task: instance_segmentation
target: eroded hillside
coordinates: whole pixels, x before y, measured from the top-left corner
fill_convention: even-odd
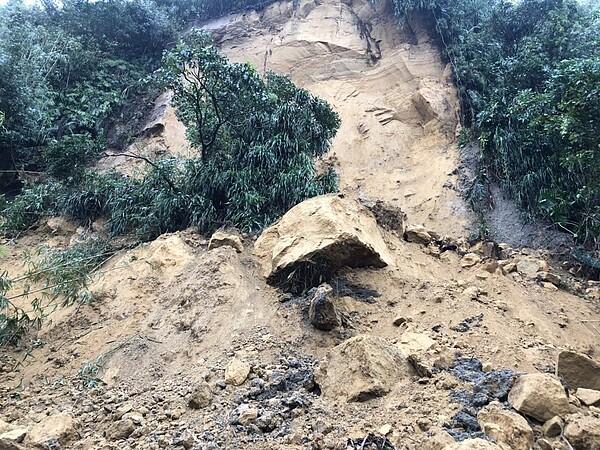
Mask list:
[[[409,224],[425,224],[404,239],[402,222],[376,224],[374,214],[352,203],[386,247],[386,267],[344,267],[329,281],[340,324],[329,331],[316,329],[309,321],[311,293],[288,294],[266,283],[263,258],[254,250],[255,236],[245,236],[242,247],[234,240],[218,247],[192,230],[162,236],[155,241],[115,255],[98,270],[91,287],[95,303],[57,310],[37,336],[38,344],[15,371],[12,361],[4,364],[1,375],[0,448],[147,449],[165,448],[206,449],[308,449],[383,448],[385,439],[397,448],[417,450],[452,448],[453,437],[482,436],[476,413],[495,399],[505,402],[516,372],[553,373],[558,353],[568,349],[595,357],[600,349],[593,299],[599,288],[590,284],[587,301],[564,290],[573,279],[557,267],[547,265],[548,255],[537,250],[465,244],[469,226],[467,209],[457,193],[457,101],[449,69],[442,62],[422,23],[414,18],[408,31],[400,32],[384,1],[375,10],[367,0],[279,2],[261,11],[229,17],[203,26],[212,31],[223,52],[236,61],[251,61],[259,69],[289,73],[295,82],[328,100],[339,112],[343,122],[327,162],[339,170],[345,201],[383,202],[406,212]],[[189,154],[182,128],[164,96],[149,124],[150,135],[135,144],[135,152]],[[10,255],[0,263],[14,275],[20,272],[21,253],[44,241],[60,249],[81,236],[67,221],[51,228],[46,225],[7,246]],[[535,441],[537,448],[568,449],[560,434],[551,437],[541,428],[545,418],[529,410],[525,427],[512,426],[510,436],[521,436],[494,448],[528,449]],[[598,410],[573,393],[579,386],[570,385],[570,396],[554,392],[547,409],[563,416],[583,429],[595,427]],[[138,168],[132,160],[113,158],[102,163],[134,174]],[[303,241],[281,234],[278,240],[283,247]],[[350,228],[359,220],[348,211],[341,219]],[[594,440],[574,448],[593,449]],[[291,217],[299,223],[308,219],[300,215]],[[1,437],[6,430],[19,438]],[[566,434],[573,441],[583,433]],[[315,220],[315,231],[325,229]]]

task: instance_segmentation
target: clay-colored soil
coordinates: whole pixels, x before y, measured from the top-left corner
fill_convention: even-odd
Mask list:
[[[382,433],[381,426],[390,424],[388,439],[401,449],[439,449],[452,438],[441,429],[461,407],[451,397],[453,387],[471,388],[443,370],[426,379],[416,376],[396,384],[387,395],[362,402],[349,402],[316,389],[312,375],[333,347],[354,336],[368,333],[403,347],[403,338],[415,332],[434,341],[428,356],[450,363],[457,353],[484,361],[487,370],[551,371],[559,349],[572,349],[594,356],[600,352],[600,318],[589,302],[564,290],[573,280],[558,268],[550,268],[565,281],[558,291],[521,273],[487,272],[481,263],[463,269],[460,258],[467,250],[485,256],[481,247],[470,249],[463,243],[470,225],[466,206],[455,191],[457,101],[448,66],[443,64],[422,23],[413,20],[411,33],[400,33],[383,0],[377,11],[366,1],[303,1],[295,9],[290,1],[209,24],[223,52],[236,61],[251,60],[257,67],[287,73],[300,85],[327,99],[339,111],[343,123],[331,150],[345,194],[367,200],[384,200],[406,211],[409,223],[420,223],[459,244],[458,250],[443,251],[404,241],[398,234],[382,230],[393,261],[387,268],[344,269],[331,285],[356,285],[381,294],[354,298],[346,291],[338,300],[347,320],[342,328],[326,333],[308,324],[306,298],[289,296],[267,284],[252,253],[255,237],[246,235],[242,254],[227,246],[208,250],[208,240],[191,230],[163,236],[153,242],[116,255],[98,270],[91,288],[97,300],[93,304],[57,310],[35,338],[40,343],[16,371],[6,362],[0,371],[0,419],[31,428],[44,417],[62,411],[76,418],[78,436],[60,448],[91,449],[219,448],[276,449],[343,448],[347,439]],[[165,126],[160,135],[140,140],[132,151],[153,155],[168,152],[183,156],[192,152],[170,106],[155,121]],[[9,255],[0,260],[0,268],[15,276],[22,272],[20,254],[43,242],[66,247],[73,233],[67,230],[53,235],[44,227],[6,245]],[[224,385],[225,369],[234,357],[251,364],[250,378],[241,386]],[[274,416],[265,427],[237,424],[240,403],[257,407],[259,417]],[[189,397],[204,380],[211,386],[213,404],[203,409],[189,408]],[[109,428],[131,412],[136,430],[126,439],[116,439]],[[125,158],[107,158],[100,168],[116,167],[134,175],[143,167]],[[516,250],[503,256],[515,261],[526,256],[541,260],[548,256],[533,250]],[[82,385],[96,376],[102,383],[95,388]],[[10,350],[10,356],[18,360],[25,354]],[[399,327],[392,322],[401,316],[406,323]],[[193,446],[181,443],[191,434]],[[374,58],[366,51],[368,38]],[[277,377],[289,377],[277,385]]]

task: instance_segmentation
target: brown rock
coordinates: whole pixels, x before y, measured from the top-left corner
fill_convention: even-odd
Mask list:
[[[500,443],[505,443],[514,450],[529,450],[533,444],[534,440],[533,431],[526,420],[520,415],[514,412],[503,409],[499,403],[492,403],[478,413],[477,419],[485,435]]]
[[[600,402],[600,391],[591,389],[580,388],[576,391],[575,395],[584,405],[589,406],[597,406]]]
[[[536,274],[536,276],[538,280],[548,282],[553,284],[557,286],[561,283],[561,278],[556,275],[545,271],[541,271]]]
[[[561,435],[563,431],[564,426],[564,422],[559,416],[555,416],[544,423],[543,428],[545,437],[552,438]]]
[[[410,242],[416,243],[424,245],[428,245],[433,239],[431,235],[424,226],[420,225],[407,225],[404,234],[404,239]]]
[[[314,286],[330,276],[338,269],[345,266],[356,267],[374,266],[385,267],[394,260],[384,241],[373,214],[358,202],[340,195],[324,195],[304,201],[290,210],[277,222],[262,233],[255,245],[254,254],[260,259],[263,274],[271,284],[276,284],[292,291],[302,290],[309,286]]]
[[[568,387],[573,389],[578,388],[584,388],[596,390],[600,390],[600,364],[583,354],[570,351],[563,351],[559,353],[556,366],[556,374],[565,381]]]
[[[68,413],[60,413],[46,417],[38,423],[34,425],[28,433],[25,439],[26,444],[31,447],[46,448],[46,442],[54,439],[58,441],[60,445],[64,446],[77,437],[76,428],[77,423]]]
[[[477,264],[481,261],[481,257],[478,255],[474,253],[466,253],[461,260],[461,267],[466,268],[471,267]]]
[[[378,337],[367,335],[360,335],[347,340],[330,351],[325,362],[317,373],[317,380],[322,389],[325,396],[333,398],[341,398],[347,401],[364,401],[387,394],[396,383],[409,381],[414,373],[411,367],[397,347]]]
[[[412,332],[407,331],[402,334],[398,339],[397,345],[403,354],[406,355],[411,354],[417,352],[423,352],[428,350],[434,347],[437,342],[427,335],[422,333]]]
[[[331,286],[325,283],[313,290],[309,305],[309,320],[312,325],[318,329],[329,331],[341,325],[341,319],[333,300],[332,296],[333,290]]]
[[[530,258],[518,260],[516,267],[517,271],[522,274],[531,277],[535,277],[538,272],[548,272],[548,267],[547,263],[543,260],[536,259]]]
[[[250,372],[251,368],[249,364],[236,358],[234,358],[229,364],[226,369],[225,374],[225,383],[238,386],[244,383],[248,376]]]
[[[497,260],[490,260],[486,262],[480,267],[485,271],[491,273],[495,273],[498,269],[500,267]]]
[[[511,405],[518,411],[534,418],[540,421],[546,421],[557,415],[564,416],[570,412],[570,407],[568,398],[562,385],[553,375],[538,373],[520,375],[509,394],[508,400]]]
[[[242,425],[246,425],[256,420],[258,416],[258,409],[247,404],[242,404],[235,410],[234,414],[237,415],[237,422]]]
[[[12,441],[18,443],[23,441],[28,431],[29,430],[25,428],[20,427],[14,428],[1,433],[0,436],[0,440],[8,441]],[[1,445],[0,449],[1,450]]]
[[[200,409],[208,406],[212,403],[213,394],[209,384],[205,382],[202,382],[194,389],[188,401],[189,406],[194,409]]]
[[[18,444],[13,440],[0,437],[0,450],[24,450],[24,447],[23,447]]]
[[[128,438],[131,434],[135,431],[136,427],[133,421],[129,419],[122,419],[114,422],[110,425],[106,432],[107,439],[114,440],[120,440]]]
[[[241,238],[236,234],[223,231],[216,231],[212,236],[209,242],[208,248],[209,250],[223,246],[229,246],[235,249],[239,253],[243,252],[243,244]]]
[[[575,450],[593,450],[600,449],[600,419],[592,416],[585,416],[583,414],[579,414],[570,417],[564,431],[564,435]]]

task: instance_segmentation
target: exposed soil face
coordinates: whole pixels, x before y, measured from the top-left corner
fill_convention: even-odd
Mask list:
[[[356,442],[390,442],[398,448],[415,450],[440,449],[464,433],[479,437],[480,430],[468,428],[480,407],[495,399],[505,401],[505,385],[512,372],[552,372],[559,350],[570,349],[598,358],[600,317],[587,301],[541,278],[547,254],[534,249],[503,250],[501,268],[481,244],[470,248],[464,241],[470,227],[466,207],[455,191],[457,103],[448,68],[443,65],[424,28],[415,19],[411,36],[398,32],[395,20],[385,13],[386,1],[374,10],[368,1],[325,1],[279,2],[259,13],[252,12],[210,23],[224,52],[236,61],[252,60],[256,66],[291,74],[294,81],[331,102],[342,116],[342,127],[332,149],[346,195],[370,202],[382,200],[406,212],[410,223],[420,223],[449,245],[406,243],[400,230],[380,228],[391,262],[384,268],[344,268],[330,281],[335,303],[343,318],[342,325],[331,331],[319,331],[308,322],[308,296],[286,294],[267,283],[253,254],[256,236],[246,236],[241,254],[228,245],[208,250],[208,239],[191,230],[162,236],[155,241],[115,255],[97,273],[90,289],[97,299],[93,304],[57,310],[32,339],[40,342],[17,371],[9,360],[0,369],[0,419],[33,433],[47,417],[67,412],[75,421],[73,430],[51,444],[22,441],[10,448],[137,449],[179,448],[192,449],[329,449],[360,448]],[[401,377],[374,382],[373,395],[344,397],[319,377],[347,373],[389,373],[376,367],[386,354],[409,356],[410,367]],[[45,226],[6,246],[9,253],[0,263],[13,276],[21,272],[20,254],[44,242],[57,247],[67,246],[76,232],[68,229],[52,234]],[[148,137],[136,144],[152,152],[189,152],[182,128],[167,105],[162,116],[150,122],[163,124],[160,136]],[[347,340],[366,335],[371,355],[345,352]],[[106,161],[134,175],[142,168],[135,161]],[[548,269],[561,278],[563,288],[574,281],[557,267]],[[345,388],[363,391],[359,377],[351,379]],[[537,438],[542,436],[541,424],[530,420]],[[569,449],[555,439],[555,449]],[[9,355],[20,361],[23,352]]]

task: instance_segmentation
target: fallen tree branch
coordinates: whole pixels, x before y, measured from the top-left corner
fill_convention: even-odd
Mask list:
[[[121,153],[115,154],[111,154],[104,151],[100,157],[119,157],[121,156],[129,158],[141,160],[145,162],[157,170],[157,171],[161,177],[169,186],[175,193],[179,191],[175,185],[170,178],[166,175],[161,167],[147,157],[140,155],[128,152]]]

